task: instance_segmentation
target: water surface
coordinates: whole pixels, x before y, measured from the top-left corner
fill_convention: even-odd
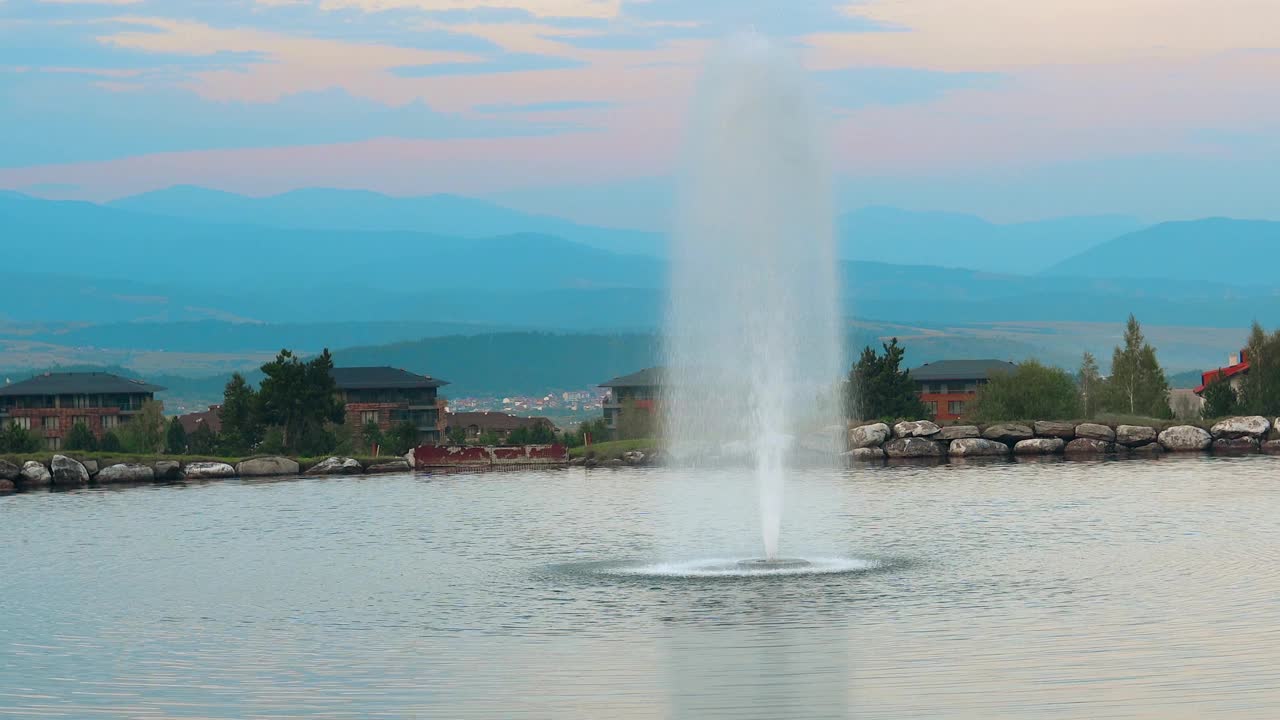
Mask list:
[[[605,717],[1274,718],[1280,697],[1280,465],[1274,457],[1194,458],[1095,463],[982,463],[804,472],[789,482],[782,553],[848,563],[840,572],[779,577],[707,577],[687,568],[759,554],[754,480],[728,471],[693,475],[677,470],[610,470],[243,482],[17,495],[0,499],[5,554],[0,562],[0,716],[75,718],[600,718]]]

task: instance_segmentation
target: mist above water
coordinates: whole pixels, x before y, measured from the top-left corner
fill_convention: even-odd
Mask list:
[[[666,387],[664,429],[674,460],[697,466],[745,464],[743,494],[757,492],[765,557],[778,558],[787,470],[795,461],[798,449],[829,444],[823,429],[841,422],[835,384],[843,368],[838,332],[838,296],[829,171],[812,93],[804,72],[789,53],[758,34],[746,34],[729,39],[709,58],[693,109],[680,213],[672,243],[670,297],[666,321]]]

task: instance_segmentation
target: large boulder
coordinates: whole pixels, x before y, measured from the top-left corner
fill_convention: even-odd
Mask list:
[[[1044,438],[1058,438],[1066,440],[1074,439],[1076,435],[1076,427],[1073,423],[1057,421],[1036,421],[1033,425],[1033,430],[1036,436]]]
[[[363,469],[360,463],[353,458],[329,457],[307,470],[305,474],[314,476],[329,475],[356,475],[363,474]]]
[[[97,474],[96,481],[100,484],[127,483],[148,483],[154,481],[155,475],[152,467],[140,464],[130,463],[126,464],[113,464],[101,469]]]
[[[949,448],[949,455],[959,457],[986,456],[1007,456],[1010,452],[1010,447],[1004,443],[980,438],[964,438],[951,441]]]
[[[17,481],[21,476],[22,469],[18,466],[1,458],[0,458],[0,480]]]
[[[886,456],[885,451],[879,447],[866,447],[862,448],[855,448],[842,455],[852,461],[866,462],[869,461],[883,461]]]
[[[185,478],[193,480],[225,479],[236,477],[236,469],[228,463],[209,461],[200,461],[187,464],[184,469]]]
[[[99,462],[96,460],[80,460],[81,463],[89,474],[91,478],[97,475],[100,469]]]
[[[1032,438],[1034,434],[1032,428],[1025,425],[1012,423],[1002,423],[990,426],[984,430],[982,436],[987,439],[1010,444],[1023,440]]]
[[[1155,443],[1157,436],[1156,430],[1152,427],[1147,426],[1119,425],[1115,430],[1116,442],[1129,447],[1137,447]]]
[[[71,487],[87,485],[89,481],[89,474],[84,465],[72,458],[62,455],[53,455],[50,467],[52,485],[60,487]]]
[[[1237,438],[1219,438],[1213,441],[1212,448],[1215,453],[1228,454],[1237,454],[1257,452],[1260,446],[1258,438],[1254,437],[1239,437]]]
[[[1064,453],[1068,455],[1099,455],[1115,453],[1117,448],[1113,442],[1091,438],[1079,438],[1067,443],[1064,449]]]
[[[1207,450],[1213,441],[1209,432],[1201,428],[1187,425],[1169,427],[1158,434],[1158,442],[1166,449],[1173,452],[1194,452]]]
[[[955,425],[951,426],[942,427],[941,430],[933,439],[945,441],[952,441],[960,439],[980,438],[981,434],[977,426],[969,425]]]
[[[369,474],[380,474],[403,473],[411,471],[412,467],[407,459],[403,458],[393,458],[385,461],[374,463],[365,468],[365,472]],[[641,456],[642,460],[648,460],[644,453],[636,453]],[[624,456],[632,453],[625,453]]]
[[[1083,423],[1076,426],[1075,431],[1075,437],[1081,438],[1105,441],[1106,442],[1114,442],[1116,437],[1115,431],[1109,426],[1096,423]]]
[[[891,432],[889,426],[883,422],[852,428],[849,432],[848,444],[850,449],[878,447],[888,440]]]
[[[886,443],[883,448],[886,455],[891,458],[918,458],[941,457],[945,455],[945,446],[941,443],[918,437],[906,437],[892,440]]]
[[[12,480],[5,478],[0,478],[0,494],[8,494],[14,492],[16,489],[16,485]]]
[[[1270,454],[1280,454],[1280,440],[1270,440],[1261,444],[1260,451]]]
[[[905,438],[912,437],[921,438],[936,435],[940,432],[939,426],[931,421],[907,421],[898,423],[893,427],[893,434],[895,438]]]
[[[296,475],[300,473],[300,465],[295,461],[286,457],[272,456],[247,459],[242,461],[236,465],[236,473],[242,477],[266,477]]]
[[[1221,438],[1231,439],[1248,437],[1257,439],[1266,436],[1271,428],[1271,424],[1266,418],[1259,416],[1244,416],[1227,418],[1213,425],[1210,431],[1214,439]]]
[[[1067,441],[1059,437],[1046,437],[1029,439],[1018,441],[1012,451],[1017,455],[1049,455],[1063,453]]]
[[[178,461],[170,460],[160,460],[155,462],[152,467],[155,481],[170,481],[181,480],[183,476],[181,465]]]
[[[35,461],[26,461],[20,472],[19,484],[27,488],[33,488],[48,487],[51,483],[51,475],[48,468],[42,463]]]
[[[1129,447],[1126,448],[1128,452],[1135,456],[1149,456],[1162,454],[1166,452],[1165,448],[1158,442],[1151,442],[1146,444]]]

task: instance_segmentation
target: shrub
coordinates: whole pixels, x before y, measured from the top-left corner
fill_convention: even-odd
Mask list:
[[[63,442],[63,448],[69,451],[93,451],[97,449],[97,440],[85,424],[81,422],[76,422],[68,432]]]
[[[978,396],[971,409],[973,419],[987,422],[996,421],[1040,419],[1045,420],[1066,420],[1079,417],[1081,412],[1080,396],[1074,377],[1065,371],[1046,366],[1033,359],[1020,364],[1014,372],[994,375],[979,391]]]

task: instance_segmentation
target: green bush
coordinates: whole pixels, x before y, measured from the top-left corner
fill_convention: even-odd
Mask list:
[[[1079,417],[1082,411],[1078,387],[1072,375],[1060,369],[1046,366],[1033,359],[1020,364],[1014,372],[994,375],[979,391],[977,398],[969,411],[973,419],[983,422],[1036,419],[1041,420],[1066,420]]]
[[[76,422],[68,432],[63,442],[63,449],[70,451],[94,451],[98,449],[98,444],[96,438],[84,423],[80,422]]]

